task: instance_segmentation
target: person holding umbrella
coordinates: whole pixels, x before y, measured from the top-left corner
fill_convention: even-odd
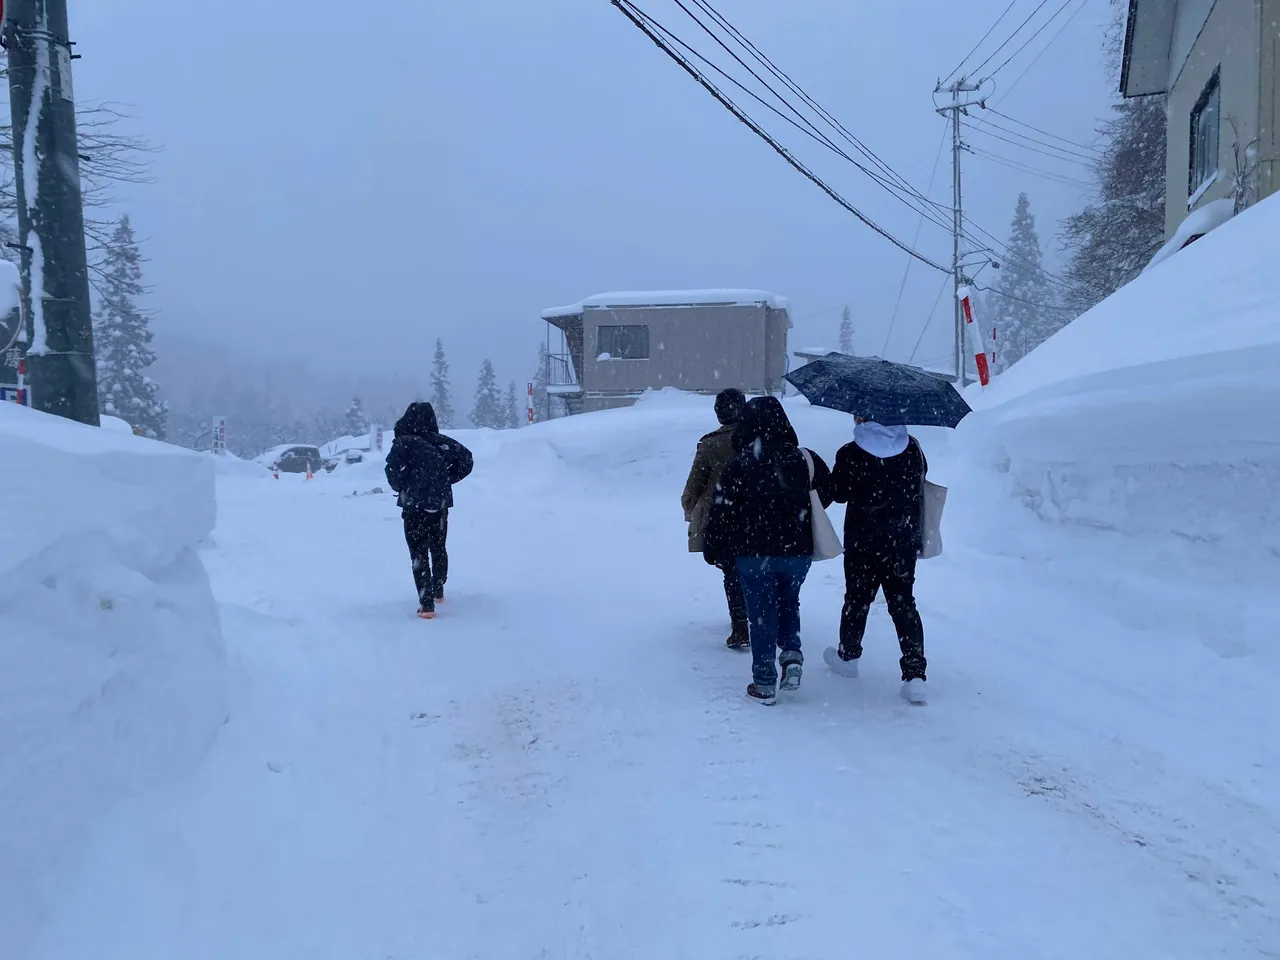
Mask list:
[[[916,563],[923,544],[924,481],[928,466],[923,450],[905,426],[885,426],[858,416],[855,420],[854,440],[838,451],[831,475],[831,494],[835,502],[847,504],[845,527],[845,597],[841,618],[839,647],[824,650],[824,659],[832,669],[844,676],[857,677],[868,613],[878,591],[882,590],[899,638],[903,698],[915,704],[924,704],[927,661],[924,652],[924,630],[914,597]]]
[[[705,532],[714,494],[724,468],[734,456],[733,435],[747,402],[742,390],[730,388],[718,393],[713,407],[721,427],[700,439],[681,500],[688,531],[689,552],[703,554],[708,563],[716,566],[722,571],[732,630],[725,644],[732,650],[745,650],[749,645],[747,608],[734,559],[718,561],[706,554],[704,547]]]
[[[903,697],[916,705],[926,702],[925,687],[927,663],[924,653],[924,631],[914,596],[915,569],[924,545],[924,514],[927,461],[918,441],[909,435],[907,424],[954,427],[971,409],[951,383],[919,368],[877,359],[830,354],[786,376],[812,403],[855,415],[855,439],[838,452],[830,479],[830,493],[834,501],[848,504],[845,527],[846,596],[842,612],[839,647],[824,650],[825,662],[840,675],[857,677],[868,613],[877,593],[882,590],[899,637]]]

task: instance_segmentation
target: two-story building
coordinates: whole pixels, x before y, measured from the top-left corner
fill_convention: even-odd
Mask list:
[[[1280,148],[1276,122],[1280,119],[1280,86],[1277,81],[1277,66],[1280,61],[1280,0],[1130,0],[1122,66],[1121,91],[1125,97],[1165,94],[1168,117],[1166,235],[1172,237],[1190,212],[1220,200],[1234,200],[1236,212],[1280,189],[1275,164]]]

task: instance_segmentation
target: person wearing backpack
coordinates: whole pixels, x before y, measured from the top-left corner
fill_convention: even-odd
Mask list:
[[[391,489],[398,494],[397,505],[401,508],[406,540],[409,548],[419,603],[418,616],[434,620],[436,605],[443,602],[449,564],[447,550],[448,514],[454,504],[452,486],[470,475],[474,463],[472,453],[459,442],[440,433],[434,408],[427,402],[412,402],[395,425],[393,443],[386,459],[385,474]]]

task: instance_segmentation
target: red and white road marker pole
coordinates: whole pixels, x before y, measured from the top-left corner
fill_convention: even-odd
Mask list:
[[[957,292],[964,312],[966,329],[975,359],[980,383],[984,388],[990,384],[990,372],[987,355],[985,351],[979,326],[974,323],[970,288],[962,285]]]
[[[527,387],[527,415],[529,424],[533,424],[535,420],[534,389],[534,385],[531,381]]]

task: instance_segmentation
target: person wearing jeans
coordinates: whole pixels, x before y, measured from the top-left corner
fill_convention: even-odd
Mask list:
[[[800,634],[800,592],[812,564],[810,556],[791,557],[742,557],[737,560],[737,570],[745,596],[750,628],[750,637],[753,659],[752,681],[756,687],[765,690],[773,689],[778,681],[779,665],[785,675],[790,667],[798,683],[799,669],[803,663]]]
[[[765,704],[776,703],[777,690],[795,690],[801,683],[803,656],[800,637],[799,595],[814,555],[810,489],[817,490],[826,505],[829,471],[822,459],[809,450],[813,473],[780,401],[770,396],[749,401],[734,435],[735,456],[724,469],[714,497],[705,535],[705,553],[717,563],[733,562],[742,586],[748,613],[750,643],[753,656],[752,679],[746,694],[752,701]]]

